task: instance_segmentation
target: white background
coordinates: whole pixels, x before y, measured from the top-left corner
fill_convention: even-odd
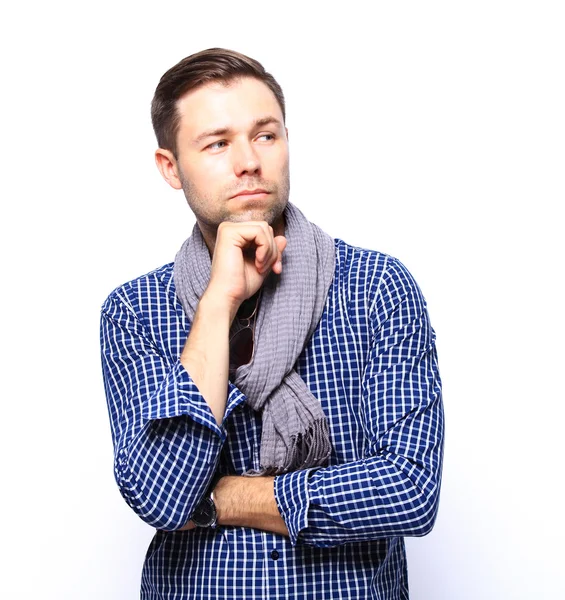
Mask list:
[[[152,532],[124,503],[113,480],[111,439],[100,370],[98,343],[99,306],[113,287],[171,260],[194,223],[182,196],[163,183],[153,163],[154,142],[148,107],[160,74],[186,55],[211,46],[231,47],[259,59],[280,81],[287,99],[291,148],[292,200],[333,236],[397,256],[408,266],[423,289],[438,337],[447,422],[443,489],[437,526],[427,538],[407,540],[412,600],[552,599],[565,597],[563,537],[563,283],[563,218],[565,146],[564,10],[558,1],[292,2],[123,2],[18,2],[0,14],[1,97],[2,392],[2,599],[136,599],[143,557]]]

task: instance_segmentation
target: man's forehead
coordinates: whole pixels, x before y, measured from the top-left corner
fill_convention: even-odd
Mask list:
[[[277,121],[283,124],[283,118],[282,111],[274,94],[266,84],[254,78],[240,78],[228,82],[220,81],[209,82],[190,91],[179,99],[177,103],[177,108],[180,118],[180,127],[192,135],[198,135],[204,131],[214,129],[253,126],[260,122]]]

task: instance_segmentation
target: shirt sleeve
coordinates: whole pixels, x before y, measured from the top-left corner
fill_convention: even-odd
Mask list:
[[[353,542],[398,536],[419,536],[427,534],[433,526],[438,507],[443,449],[443,411],[434,332],[430,325],[425,302],[418,287],[409,273],[399,261],[392,258],[370,302],[369,312],[372,331],[372,343],[364,372],[361,402],[367,449],[361,460],[319,469],[284,474],[275,478],[275,496],[279,510],[289,530],[291,543],[327,547]]]
[[[103,304],[101,319],[101,344],[102,366],[114,446],[114,473],[121,494],[132,509],[147,523],[158,529],[175,530],[186,524],[213,476],[226,435],[225,427],[218,425],[210,409],[193,381],[178,359],[173,359],[165,353],[126,299],[116,292]],[[241,393],[230,384],[228,402],[229,411],[240,401]]]

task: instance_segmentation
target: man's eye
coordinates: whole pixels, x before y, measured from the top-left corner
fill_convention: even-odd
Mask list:
[[[274,134],[266,133],[265,134],[261,134],[257,139],[259,140],[266,141],[271,141],[275,139],[275,135]]]
[[[226,142],[222,140],[209,144],[208,149],[214,150],[218,150],[222,149],[226,146]]]

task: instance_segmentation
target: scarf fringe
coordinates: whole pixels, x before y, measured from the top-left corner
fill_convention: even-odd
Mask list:
[[[246,476],[275,476],[294,471],[327,466],[332,448],[329,438],[329,431],[328,424],[326,419],[317,419],[311,423],[305,431],[294,434],[290,436],[291,444],[287,452],[284,465],[263,467],[259,470],[252,470],[245,473]]]

